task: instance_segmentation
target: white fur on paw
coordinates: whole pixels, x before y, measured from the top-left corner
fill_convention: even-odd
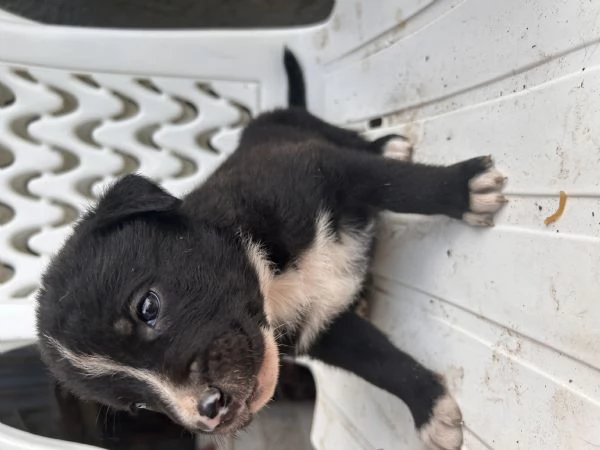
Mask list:
[[[397,138],[392,138],[385,143],[383,152],[383,156],[389,158],[404,161],[408,161],[412,160],[413,150],[412,144],[407,140],[400,137],[395,137]]]
[[[463,220],[472,226],[489,227],[494,225],[493,215],[501,209],[508,200],[501,192],[507,178],[493,166],[484,172],[476,176],[469,181],[469,188],[470,192],[469,205],[470,211],[463,215]]]
[[[463,441],[462,416],[459,407],[455,401],[450,395],[446,394],[437,401],[434,407],[432,416],[428,423],[420,428],[420,437],[428,450],[460,450]]]
[[[471,193],[470,198],[470,208],[472,212],[479,213],[495,213],[508,201],[504,195],[497,193],[489,193],[483,194]]]
[[[492,168],[470,180],[469,185],[471,192],[482,192],[490,190],[497,190],[501,189],[504,184],[507,178],[499,171],[493,167]]]

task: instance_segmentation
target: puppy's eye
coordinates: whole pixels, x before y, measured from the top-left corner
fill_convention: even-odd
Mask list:
[[[136,402],[131,405],[131,409],[134,410],[146,409],[148,408],[146,403],[142,402]]]
[[[160,309],[160,299],[158,295],[153,291],[149,291],[141,298],[137,306],[137,314],[138,318],[148,326],[153,328],[156,324]]]

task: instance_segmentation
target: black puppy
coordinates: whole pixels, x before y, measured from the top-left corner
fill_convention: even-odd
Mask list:
[[[237,151],[207,182],[180,201],[140,175],[128,175],[111,187],[94,209],[86,213],[45,274],[39,295],[38,328],[43,355],[53,374],[73,393],[121,409],[146,408],[164,413],[174,421],[195,432],[230,433],[242,428],[272,397],[277,379],[280,352],[304,354],[354,373],[405,401],[423,440],[431,449],[458,449],[462,442],[461,412],[439,377],[391,344],[378,329],[349,310],[362,291],[369,263],[376,217],[381,210],[403,213],[442,214],[486,227],[506,200],[499,192],[505,179],[493,166],[491,157],[479,157],[444,168],[410,163],[411,148],[403,138],[391,135],[370,143],[353,132],[334,127],[298,108],[267,113],[255,119],[244,131]]]

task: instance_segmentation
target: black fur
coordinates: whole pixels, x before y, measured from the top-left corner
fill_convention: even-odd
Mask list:
[[[297,107],[306,108],[306,95],[305,82],[302,69],[298,61],[295,56],[287,47],[284,51],[284,65],[288,78],[288,105],[291,107]]]
[[[264,114],[251,122],[241,137],[239,148],[205,184],[179,201],[148,180],[135,175],[126,176],[108,191],[96,208],[85,216],[45,274],[39,297],[38,328],[45,359],[55,376],[73,393],[122,409],[142,400],[168,415],[172,412],[141,382],[125,375],[92,377],[77,370],[56,351],[49,336],[78,354],[107,356],[120,363],[158,373],[176,383],[189,377],[191,363],[198,363],[203,381],[221,388],[232,398],[247,398],[265,352],[260,330],[267,322],[258,276],[244,249],[249,238],[263,249],[276,276],[293,268],[315,239],[317,215],[327,210],[333,235],[363,231],[379,211],[446,215],[457,218],[469,211],[469,180],[489,167],[489,158],[477,158],[447,167],[428,166],[384,158],[381,153],[390,136],[369,143],[356,133],[331,126],[298,107]],[[308,351],[312,356],[355,373],[407,402],[418,427],[428,423],[436,400],[447,392],[438,377],[396,348],[373,326],[349,312],[328,319],[332,323]],[[149,329],[135,317],[135,303],[150,288],[163,297],[161,316],[155,329]],[[278,329],[282,351],[296,346],[303,324]],[[244,425],[249,417],[230,419],[233,429]],[[118,323],[131,333],[121,333],[114,328]],[[298,64],[286,53],[287,66]]]
[[[94,212],[88,215],[88,219],[92,220],[95,226],[99,229],[120,223],[130,218],[150,214],[159,217],[160,213],[174,212],[180,204],[180,200],[167,193],[155,184],[141,177],[133,175],[127,175],[114,185],[98,205]]]
[[[418,429],[429,421],[435,401],[445,394],[445,389],[439,376],[424,367],[411,357],[397,348],[376,328],[364,319],[351,312],[345,312],[337,318],[323,334],[310,350],[311,356],[333,366],[339,367],[356,374],[367,381],[395,395],[404,401],[410,410]]]

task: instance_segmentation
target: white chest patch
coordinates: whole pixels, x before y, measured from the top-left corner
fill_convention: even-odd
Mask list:
[[[262,292],[265,299],[265,310],[270,324],[275,330],[282,325],[292,328],[303,327],[299,339],[299,349],[306,349],[321,330],[338,314],[348,307],[355,298],[362,285],[368,266],[368,255],[374,232],[374,227],[371,223],[364,231],[351,231],[335,234],[331,231],[329,217],[326,213],[317,217],[315,238],[310,247],[299,257],[294,266],[279,274],[273,274],[266,259],[258,246],[249,244],[248,253],[258,273]]]

